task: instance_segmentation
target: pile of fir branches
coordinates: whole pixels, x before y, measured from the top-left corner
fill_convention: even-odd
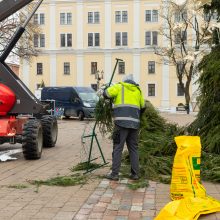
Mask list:
[[[173,162],[177,147],[174,140],[175,136],[185,135],[186,127],[179,127],[177,124],[169,123],[163,118],[148,100],[146,103],[147,108],[141,117],[141,123],[139,137],[139,146],[140,168],[140,176],[142,177],[141,182],[146,178],[168,183],[169,184],[172,170]],[[202,117],[201,121],[197,118],[196,120],[187,131],[189,135],[202,135],[202,143],[201,174],[202,179],[205,180],[220,182],[220,157],[213,150],[219,148],[211,148],[212,150],[207,151],[207,146],[204,146],[209,137],[203,135],[212,132],[213,127],[211,125],[216,125],[215,120],[220,124],[215,115],[209,117],[209,120],[205,123],[208,127],[207,132],[203,132],[203,129],[198,130],[196,126],[200,125],[200,128],[202,128],[201,124],[204,125],[204,119],[199,112],[198,117]],[[98,127],[103,134],[111,134],[113,130],[112,111],[112,103],[108,100],[100,99],[96,109],[96,118]],[[128,173],[130,169],[129,153],[126,150],[123,154],[122,164],[122,168],[125,172],[123,173]],[[212,141],[213,141],[214,146],[218,146],[220,142],[216,141],[220,132],[211,134],[215,138],[211,140],[208,146],[212,146]],[[193,133],[193,128],[201,133]],[[219,112],[213,114],[219,115]],[[214,121],[211,120],[213,116]],[[212,124],[208,125],[210,120],[210,122]],[[218,126],[214,130],[219,128]]]

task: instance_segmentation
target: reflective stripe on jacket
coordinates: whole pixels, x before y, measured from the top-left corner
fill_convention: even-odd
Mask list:
[[[138,85],[124,82],[123,82],[116,84],[106,89],[105,92],[106,96],[110,98],[113,98],[114,108],[114,118],[115,124],[122,127],[138,129],[140,124],[140,109],[144,108],[145,107],[145,103],[141,90]]]

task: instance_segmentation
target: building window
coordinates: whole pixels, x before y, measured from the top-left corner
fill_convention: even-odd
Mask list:
[[[177,31],[174,37],[175,37],[174,42],[175,40],[175,44],[185,43],[186,45],[187,41],[187,31]]]
[[[128,12],[126,11],[115,11],[115,22],[118,23],[127,23],[128,21]]]
[[[45,34],[39,34],[41,35],[35,34],[34,35],[34,47],[45,47]]]
[[[97,70],[97,62],[91,62],[91,74],[96,74]]]
[[[115,21],[116,23],[120,23],[121,21],[121,11],[115,11]]]
[[[67,47],[72,47],[72,34],[67,34]]]
[[[99,13],[100,12],[94,12],[94,23],[99,23],[100,18]]]
[[[148,73],[150,74],[155,73],[155,61],[148,61]]]
[[[152,45],[157,45],[158,43],[158,32],[157,31],[153,31],[152,34]]]
[[[45,14],[44,13],[40,13],[40,25],[44,25],[45,23]]]
[[[119,72],[117,73],[121,74],[125,74],[125,62],[119,62],[118,64],[118,68]]]
[[[61,47],[72,47],[72,34],[68,33],[69,34],[60,34],[60,43]]]
[[[45,24],[45,14],[44,13],[40,13],[38,14],[34,14],[34,24],[43,25]]]
[[[145,34],[145,44],[146,46],[151,45],[158,45],[158,32],[156,31],[150,32],[152,31],[146,31]]]
[[[148,22],[158,22],[158,10],[145,10],[145,21]]]
[[[64,62],[64,75],[70,75],[70,62]]]
[[[61,25],[65,24],[65,13],[60,13],[60,23]]]
[[[37,63],[37,75],[42,75],[43,73],[43,63]]]
[[[183,22],[187,20],[187,11],[176,11],[174,14],[174,21],[177,22]]]
[[[184,90],[180,85],[180,83],[177,83],[177,96],[184,96]]]
[[[45,34],[40,34],[40,47],[45,47]]]
[[[34,14],[34,24],[38,24],[38,14]]]
[[[100,34],[98,33],[88,33],[88,47],[99,46],[100,46]]]
[[[67,24],[72,24],[72,13],[67,13]]]
[[[115,45],[118,46],[127,46],[128,44],[128,39],[127,32],[116,32],[115,37]]]
[[[60,24],[63,25],[68,25],[72,24],[72,13],[60,13]]]
[[[38,40],[39,42],[38,38],[38,34],[34,34],[34,47],[38,47]]]
[[[204,19],[205,21],[209,21],[213,20],[217,21],[219,17],[217,12],[207,12],[209,13],[204,13]]]
[[[155,84],[148,84],[148,96],[155,96]]]
[[[89,24],[96,23],[100,23],[100,13],[98,12],[88,12],[88,22]]]

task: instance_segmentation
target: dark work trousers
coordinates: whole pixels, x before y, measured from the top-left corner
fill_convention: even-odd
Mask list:
[[[129,153],[131,166],[131,174],[136,175],[138,175],[139,169],[139,164],[138,145],[138,129],[126,128],[115,126],[115,128],[113,134],[113,143],[112,162],[112,174],[114,175],[118,175],[119,173],[120,168],[121,164],[121,159],[124,146],[125,142],[126,142]]]

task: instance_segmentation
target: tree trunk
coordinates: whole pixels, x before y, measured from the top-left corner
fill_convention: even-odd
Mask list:
[[[187,81],[185,87],[185,94],[186,108],[187,114],[191,113],[190,112],[190,105],[189,107],[190,101],[190,94],[189,89],[190,85],[190,81]]]

